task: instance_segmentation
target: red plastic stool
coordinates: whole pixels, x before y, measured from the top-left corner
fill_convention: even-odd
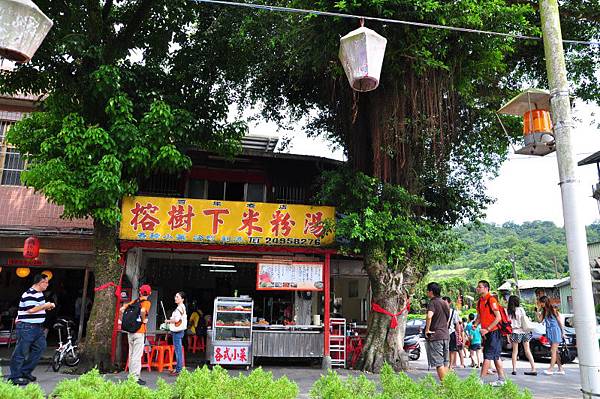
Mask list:
[[[142,356],[142,369],[147,368],[149,372],[150,370],[151,372],[151,347],[150,347],[146,345],[145,344]],[[129,355],[125,366],[125,371],[128,371],[129,367]]]
[[[156,367],[159,372],[162,372],[165,367],[169,370],[173,370],[172,366],[173,352],[172,346],[166,345],[153,345],[151,352],[151,366]]]

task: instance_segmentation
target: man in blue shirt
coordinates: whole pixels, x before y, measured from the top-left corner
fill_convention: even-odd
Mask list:
[[[11,374],[8,380],[17,385],[25,385],[36,380],[32,373],[43,353],[46,347],[46,340],[43,328],[43,324],[46,317],[46,310],[54,309],[55,304],[50,302],[45,302],[43,293],[48,287],[48,276],[42,274],[38,274],[34,276],[33,286],[22,294],[19,304],[18,315],[16,321],[16,332],[17,342],[10,361],[10,366]]]

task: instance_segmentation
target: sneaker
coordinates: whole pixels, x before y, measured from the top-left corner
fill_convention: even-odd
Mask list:
[[[505,380],[497,380],[490,383],[490,386],[495,387],[499,387],[503,386],[506,382]]]
[[[564,370],[560,370],[556,372],[553,373],[556,375],[564,375],[566,374]]]
[[[30,382],[28,379],[24,378],[20,377],[22,378],[9,379],[10,382],[15,385],[22,386],[26,386]]]
[[[30,381],[30,382],[34,382],[38,379],[36,377],[30,374],[23,374],[23,376],[22,377]]]
[[[544,372],[543,373],[546,375],[552,375],[555,373],[552,371],[550,371],[546,369],[542,371]]]
[[[145,386],[146,384],[146,382],[144,380],[140,379],[138,379],[137,382],[139,385]]]

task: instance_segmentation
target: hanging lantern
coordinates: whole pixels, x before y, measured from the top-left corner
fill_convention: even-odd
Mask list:
[[[379,86],[379,81],[387,40],[374,31],[363,26],[340,38],[340,44],[339,57],[350,84],[353,89],[360,92],[367,92],[375,89]]]
[[[30,269],[28,268],[17,268],[16,271],[16,275],[21,278],[24,278],[30,275]]]
[[[30,0],[0,0],[0,56],[13,61],[20,62],[26,62],[31,59],[51,28],[54,23]]]
[[[26,239],[24,243],[23,252],[23,256],[26,258],[35,258],[39,256],[40,244],[38,238],[34,236],[31,236]]]
[[[528,89],[512,99],[499,110],[498,113],[523,117],[524,146],[514,153],[524,155],[532,155],[543,156],[555,151],[555,142],[553,134],[553,127],[550,114],[550,97],[548,92],[544,90],[534,89]]]
[[[53,276],[53,274],[50,270],[46,270],[41,273],[41,274],[46,275],[48,280],[51,280]]]

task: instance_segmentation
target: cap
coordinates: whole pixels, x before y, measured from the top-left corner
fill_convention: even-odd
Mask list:
[[[146,296],[151,294],[151,290],[152,292],[150,285],[146,284],[143,284],[139,289],[140,295]]]

